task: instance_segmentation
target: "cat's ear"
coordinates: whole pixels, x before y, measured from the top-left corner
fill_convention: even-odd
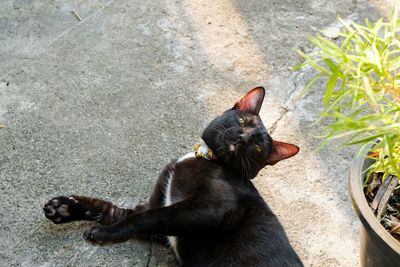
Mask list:
[[[267,161],[267,165],[273,165],[280,161],[281,160],[289,158],[295,155],[299,152],[299,148],[295,145],[287,143],[277,141],[273,140],[272,146],[272,150],[269,155]]]
[[[239,101],[235,104],[234,109],[237,109],[244,112],[250,112],[248,113],[258,114],[261,108],[265,93],[265,91],[263,87],[256,87],[249,92]]]

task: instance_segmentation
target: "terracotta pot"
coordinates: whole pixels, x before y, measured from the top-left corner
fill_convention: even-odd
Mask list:
[[[360,233],[360,266],[365,267],[387,267],[391,266],[396,267],[400,267],[400,242],[395,239],[380,223],[375,216],[368,204],[363,191],[363,187],[367,168],[372,164],[373,160],[366,158],[368,151],[374,144],[371,144],[363,149],[355,158],[353,162],[350,174],[350,192],[354,208],[362,223]]]

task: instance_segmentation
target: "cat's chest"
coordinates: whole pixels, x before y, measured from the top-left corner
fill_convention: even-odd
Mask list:
[[[165,187],[164,190],[164,206],[169,206],[173,204],[179,200],[175,197],[173,195],[172,187],[176,172],[175,166],[180,163],[186,160],[195,158],[195,156],[194,152],[192,152],[185,155],[177,160],[174,167],[169,170],[167,174]],[[169,241],[169,242],[177,257],[179,258],[179,255],[177,249],[178,241],[177,237],[173,236],[169,236],[167,237]]]
[[[165,187],[164,190],[164,206],[169,206],[178,201],[176,198],[173,194],[173,187],[174,179],[176,174],[176,170],[175,166],[186,160],[195,158],[195,156],[194,152],[190,152],[177,160],[174,167],[170,169],[167,175],[167,177],[165,177],[166,181]]]

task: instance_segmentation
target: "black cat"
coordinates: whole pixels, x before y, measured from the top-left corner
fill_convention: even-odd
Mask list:
[[[139,235],[154,235],[167,238],[182,266],[303,266],[298,256],[290,245],[283,228],[276,217],[268,207],[250,180],[266,165],[272,165],[283,159],[293,156],[300,150],[297,146],[272,140],[258,114],[264,98],[264,88],[258,87],[252,90],[233,107],[212,121],[202,134],[203,143],[195,146],[196,151],[169,163],[162,172],[154,189],[147,203],[131,209],[120,208],[107,201],[82,196],[58,197],[52,199],[44,206],[45,216],[55,223],[64,223],[77,220],[87,220],[96,221],[104,226],[95,226],[84,232],[84,239],[97,244],[125,241]]]

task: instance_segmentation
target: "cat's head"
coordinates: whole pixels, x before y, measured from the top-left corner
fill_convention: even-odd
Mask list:
[[[264,87],[257,87],[248,92],[242,99],[235,104],[233,108],[226,111],[223,114],[212,121],[202,134],[202,138],[209,147],[213,150],[214,154],[218,159],[223,161],[241,175],[249,179],[254,178],[261,169],[267,165],[273,165],[279,161],[293,156],[298,153],[299,149],[297,146],[290,144],[273,140],[267,131],[258,114],[261,108],[265,93]]]

